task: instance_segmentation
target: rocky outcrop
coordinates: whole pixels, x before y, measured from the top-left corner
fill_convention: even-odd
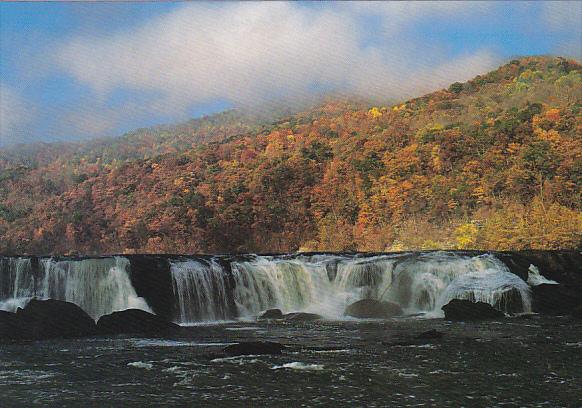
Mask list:
[[[283,319],[285,317],[280,309],[269,309],[259,316],[258,315],[258,320]]]
[[[532,288],[533,300],[532,308],[534,312],[544,314],[551,314],[555,315],[564,314],[568,314],[579,306],[582,306],[582,295],[578,292],[562,284],[540,284]]]
[[[230,345],[224,348],[223,350],[226,355],[232,357],[232,356],[253,355],[278,355],[282,354],[282,350],[285,349],[285,346],[279,343],[266,341],[262,341],[258,342],[244,342]]]
[[[94,320],[84,311],[78,306],[73,303],[51,299],[47,300],[40,300],[32,299],[23,309],[19,308],[16,313],[16,323],[18,327],[22,338],[40,340],[60,337],[69,338],[89,336],[96,334],[96,326]]]
[[[161,317],[138,309],[130,309],[103,316],[97,321],[97,330],[99,334],[107,335],[128,334],[145,334],[152,335],[176,333],[181,327]]]
[[[347,316],[358,318],[390,318],[395,316],[399,316],[403,314],[403,310],[398,304],[391,302],[380,301],[372,299],[363,299],[352,304],[347,307],[344,313]]]
[[[467,300],[453,299],[446,305],[441,308],[445,314],[445,319],[455,321],[471,321],[504,318],[504,314],[487,303],[481,302],[474,302]]]

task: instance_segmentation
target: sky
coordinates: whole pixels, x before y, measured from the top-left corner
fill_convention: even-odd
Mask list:
[[[487,72],[514,57],[530,55],[559,55],[582,59],[582,1],[567,2],[407,2],[227,3],[0,3],[0,146],[39,141],[77,140],[120,135],[133,129],[166,123],[174,123],[232,108],[266,109],[270,106],[309,102],[326,95],[347,95],[382,101],[392,101],[420,95]]]

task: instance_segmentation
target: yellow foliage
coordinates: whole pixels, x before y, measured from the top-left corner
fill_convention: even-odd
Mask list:
[[[368,114],[372,119],[376,119],[382,116],[383,115],[381,111],[376,107],[372,107],[368,112]]]
[[[478,228],[475,224],[471,223],[463,224],[456,228],[455,233],[456,242],[459,249],[466,249],[474,247],[477,241],[478,232],[479,232]]]

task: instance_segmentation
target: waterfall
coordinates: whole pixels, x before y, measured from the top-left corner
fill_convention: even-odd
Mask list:
[[[229,314],[228,298],[226,292],[226,283],[227,275],[220,265],[214,260],[208,261],[191,259],[191,260],[171,262],[171,275],[173,288],[178,310],[177,322],[184,324],[200,321],[209,321],[224,320],[228,318]]]
[[[32,272],[31,261],[29,258],[4,258],[0,260],[0,310],[14,311],[19,307],[24,307],[30,298],[34,296],[35,288],[35,280]]]
[[[363,254],[338,254],[263,256],[253,255],[238,259],[195,257],[170,260],[170,276],[173,298],[176,313],[175,320],[183,324],[205,321],[226,320],[233,317],[252,318],[268,308],[280,308],[284,313],[301,311],[316,313],[331,319],[342,319],[346,306],[365,297],[398,303],[407,313],[424,313],[432,318],[442,316],[441,307],[455,298],[486,302],[501,310],[511,313],[531,311],[531,286],[508,269],[506,265],[492,254],[470,255],[465,253],[438,251],[436,252],[369,255]],[[0,309],[13,311],[22,306],[32,297],[66,300],[77,304],[95,318],[119,310],[131,308],[150,309],[144,299],[138,297],[129,278],[129,260],[123,257],[98,258],[78,260],[43,258],[34,269],[29,258],[16,258],[0,258]],[[549,283],[532,264],[530,268],[530,284]]]
[[[13,311],[18,307],[22,307],[33,297],[44,299],[53,299],[62,300],[74,303],[83,309],[92,317],[96,319],[103,315],[122,310],[136,308],[152,312],[144,299],[138,297],[130,281],[128,273],[129,261],[122,257],[88,259],[78,260],[56,260],[52,258],[41,259],[40,264],[39,276],[35,277],[30,266],[30,259],[27,263],[20,259],[11,260],[15,266],[9,266],[10,273],[1,275],[8,275],[11,280],[9,284],[12,293],[11,297],[0,300],[0,308]]]
[[[333,298],[332,283],[329,278],[324,262],[308,262],[302,259],[276,259],[272,257],[258,257],[253,261],[232,263],[232,270],[235,283],[234,294],[235,303],[241,316],[253,316],[263,310],[271,308],[279,308],[285,311],[318,311],[320,305],[332,306]]]
[[[394,283],[388,292],[389,300],[397,301],[410,312],[431,312],[436,316],[442,315],[440,308],[454,298],[486,302],[501,310],[508,312],[531,312],[531,294],[528,284],[508,269],[503,262],[489,254],[474,256],[464,256],[446,252],[432,252],[405,260],[394,267],[393,275]]]
[[[360,299],[371,298],[399,303],[409,313],[425,312],[435,317],[442,316],[441,307],[455,298],[486,302],[506,312],[531,312],[531,296],[528,284],[514,274],[499,260],[492,255],[468,256],[445,252],[433,252],[419,255],[404,254],[356,257],[333,255],[306,257],[300,256],[294,259],[278,259],[274,257],[256,257],[256,260],[231,264],[235,282],[234,297],[240,316],[253,316],[266,309],[279,307],[283,312],[300,311],[315,312],[329,318],[341,318],[346,306]]]

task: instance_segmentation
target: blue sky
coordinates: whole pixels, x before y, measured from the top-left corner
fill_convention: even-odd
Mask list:
[[[171,123],[233,107],[260,109],[273,103],[298,103],[331,92],[361,96],[387,101],[421,94],[490,70],[512,57],[524,55],[555,54],[580,58],[582,54],[582,2],[400,3],[234,3],[209,4],[173,3],[0,3],[0,145],[38,141],[75,140],[118,135],[132,129],[162,123]]]

